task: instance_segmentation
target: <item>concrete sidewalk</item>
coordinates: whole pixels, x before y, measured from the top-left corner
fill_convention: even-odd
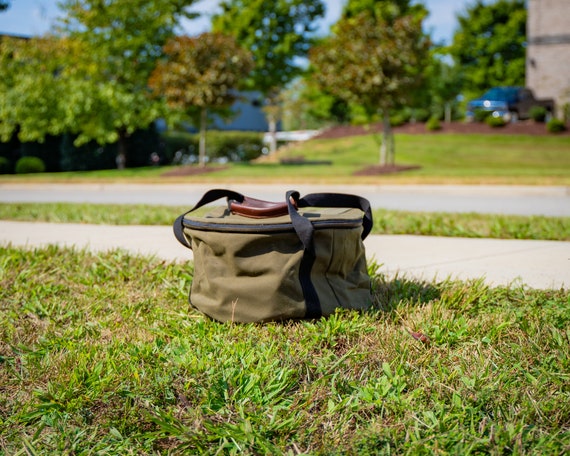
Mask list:
[[[519,281],[532,288],[570,288],[570,242],[549,241],[481,239],[396,235],[371,235],[365,242],[368,259],[381,264],[380,271],[390,276],[398,275],[410,278],[430,280],[442,280],[447,278],[468,279],[483,278],[489,285],[504,285]],[[120,248],[144,255],[151,255],[168,260],[184,261],[192,259],[192,252],[177,243],[169,226],[122,226],[40,223],[0,221],[0,244],[9,244],[31,248],[51,244],[88,248],[98,251]]]

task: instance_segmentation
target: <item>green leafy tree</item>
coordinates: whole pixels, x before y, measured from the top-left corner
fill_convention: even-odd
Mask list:
[[[450,123],[452,119],[453,109],[457,102],[457,96],[461,93],[462,81],[460,70],[458,66],[447,62],[439,54],[441,49],[436,51],[432,57],[431,62],[427,70],[427,74],[429,87],[429,94],[431,101],[432,109],[439,118],[443,111],[443,116],[446,123]]]
[[[248,87],[261,92],[266,99],[268,122],[273,139],[271,149],[275,150],[275,134],[280,93],[286,85],[304,71],[298,58],[306,56],[312,44],[315,30],[315,20],[324,15],[324,8],[322,0],[221,0],[222,13],[213,18],[213,30],[234,36],[239,44],[252,52],[254,60],[254,67],[250,75]]]
[[[173,38],[165,45],[164,50],[167,59],[160,61],[151,75],[149,82],[150,87],[163,96],[170,107],[190,115],[194,107],[200,108],[200,124],[199,159],[200,165],[204,166],[206,162],[206,140],[207,110],[228,107],[236,100],[236,90],[241,82],[249,73],[253,66],[251,53],[238,45],[233,37],[217,33],[205,33],[195,38],[191,38],[184,36]]]
[[[349,19],[357,16],[364,12],[367,12],[374,15],[380,14],[387,19],[391,18],[394,19],[399,16],[406,14],[416,14],[425,15],[427,10],[420,4],[413,4],[411,0],[348,0],[343,9],[341,20],[345,19]]]
[[[172,35],[181,17],[195,17],[186,9],[196,0],[157,0],[150,2],[143,0],[65,0],[59,5],[65,14],[58,31],[74,42],[81,55],[73,55],[63,64],[60,79],[69,94],[65,101],[68,106],[66,119],[70,132],[77,134],[76,146],[94,140],[101,144],[118,142],[117,165],[123,168],[128,162],[127,139],[135,130],[147,128],[162,112],[158,103],[150,97],[147,82],[156,61],[162,54],[162,47]]]
[[[6,0],[0,0],[0,12],[2,12],[6,10],[10,7],[10,2]]]
[[[524,85],[525,77],[526,10],[524,0],[499,0],[489,4],[480,0],[476,0],[464,13],[458,16],[459,27],[455,33],[449,51],[455,62],[462,70],[464,88],[467,96],[477,95],[493,86],[500,85]]]
[[[69,42],[63,40],[47,37],[27,40],[10,38],[5,38],[0,41],[0,139],[6,143],[16,133],[22,142],[43,141],[47,135],[59,135],[65,131],[64,119],[65,115],[62,99],[66,98],[64,87],[59,82],[60,65],[62,57],[67,54]]]
[[[334,34],[326,41],[311,50],[310,60],[314,68],[312,76],[325,90],[347,101],[361,106],[369,118],[373,118],[379,110],[383,114],[383,138],[380,150],[380,165],[393,164],[395,159],[394,140],[389,118],[391,110],[404,106],[423,81],[423,70],[426,66],[429,56],[429,41],[422,31],[422,21],[425,15],[425,10],[401,11],[396,3],[386,2],[377,2],[377,7],[372,11],[365,9],[355,15],[342,19],[335,25]]]

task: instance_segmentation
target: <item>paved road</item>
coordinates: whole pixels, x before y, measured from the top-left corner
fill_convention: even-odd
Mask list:
[[[266,185],[238,184],[224,187],[258,198],[277,201],[282,200],[286,190],[297,189],[303,194],[322,191],[348,193],[356,193],[368,199],[374,208],[379,208],[434,212],[472,212],[496,214],[561,216],[570,216],[570,187],[506,186],[404,185],[358,185],[352,186],[324,185]],[[160,184],[154,185],[126,184],[0,184],[0,202],[73,202],[174,205],[191,207],[212,184],[184,184],[178,185]]]

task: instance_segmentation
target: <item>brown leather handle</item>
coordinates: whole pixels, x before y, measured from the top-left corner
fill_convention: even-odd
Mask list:
[[[251,218],[265,218],[281,216],[288,214],[288,206],[286,202],[271,202],[248,197],[244,197],[244,199],[241,203],[235,200],[231,200],[229,204],[232,213]]]

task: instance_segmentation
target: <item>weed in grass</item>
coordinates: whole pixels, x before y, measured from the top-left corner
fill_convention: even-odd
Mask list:
[[[375,310],[364,312],[339,311],[328,319],[282,323],[233,325],[216,323],[188,308],[187,293],[192,277],[191,266],[132,256],[120,251],[98,254],[53,247],[31,251],[2,246],[0,256],[0,452],[8,454],[427,454],[564,454],[570,450],[570,296],[566,290],[532,290],[520,285],[490,289],[482,281],[433,283],[379,276],[372,262]],[[412,333],[422,333],[427,339],[412,337]]]

